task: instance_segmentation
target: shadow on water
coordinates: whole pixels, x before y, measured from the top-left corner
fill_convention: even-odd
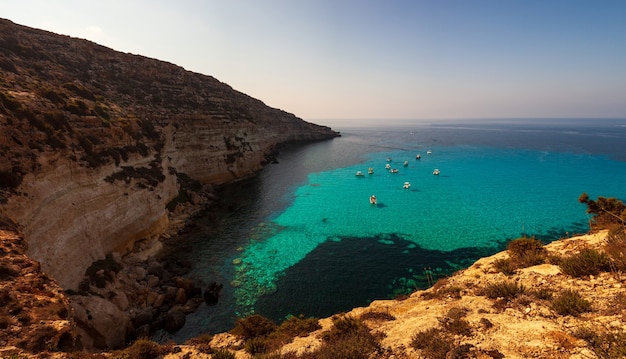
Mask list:
[[[468,266],[477,259],[495,252],[495,248],[463,248],[449,252],[424,249],[396,234],[364,238],[352,237],[333,238],[321,244],[298,263],[284,271],[277,283],[277,291],[258,300],[255,307],[257,313],[277,321],[282,321],[289,315],[301,315],[320,317],[329,316],[359,306],[364,306],[376,299],[388,299],[420,289],[428,288],[439,278],[445,277]]]

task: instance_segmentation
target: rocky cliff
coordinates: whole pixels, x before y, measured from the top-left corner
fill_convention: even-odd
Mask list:
[[[76,289],[90,264],[112,252],[126,252],[139,239],[149,238],[160,235],[168,226],[167,205],[185,198],[180,185],[183,178],[210,184],[221,184],[252,175],[270,160],[281,143],[329,139],[340,135],[326,127],[314,125],[235,90],[212,77],[188,71],[178,66],[146,57],[118,52],[91,42],[17,25],[7,20],[0,19],[0,213],[20,225],[28,245],[28,255],[41,263],[41,268],[64,288]]]

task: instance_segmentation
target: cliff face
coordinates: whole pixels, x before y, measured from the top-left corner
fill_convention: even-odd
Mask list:
[[[309,123],[281,110],[271,108],[211,77],[187,71],[175,65],[135,55],[120,53],[91,42],[25,27],[0,18],[0,212],[20,225],[28,244],[28,255],[40,262],[44,271],[53,277],[65,288],[76,288],[90,264],[110,252],[128,250],[136,240],[159,235],[168,225],[166,205],[178,196],[181,174],[203,183],[221,184],[251,175],[262,167],[275,152],[277,145],[284,142],[321,140],[339,136],[331,129]]]

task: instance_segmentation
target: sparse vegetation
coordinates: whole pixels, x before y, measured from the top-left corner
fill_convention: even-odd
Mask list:
[[[383,321],[391,321],[396,319],[394,316],[387,311],[383,312],[384,311],[373,311],[371,310],[364,313],[360,316],[360,319],[364,321],[366,320]]]
[[[449,309],[448,313],[443,318],[439,318],[439,322],[443,329],[450,333],[455,335],[470,336],[472,333],[471,327],[469,323],[465,318],[468,311],[466,308],[453,307]]]
[[[225,349],[218,349],[214,351],[211,357],[213,359],[234,359],[236,358],[235,354]]]
[[[526,288],[522,285],[512,281],[502,281],[500,282],[490,283],[482,290],[483,294],[489,298],[494,299],[499,298],[512,299],[521,294],[525,292]]]
[[[128,347],[119,353],[118,354],[117,358],[122,359],[122,358],[141,359],[152,359],[159,358],[166,354],[164,348],[158,344],[148,339],[142,338],[144,339],[139,339],[134,342]]]
[[[411,347],[421,351],[424,357],[434,359],[445,359],[448,352],[453,348],[454,344],[453,338],[436,328],[431,328],[414,334],[411,340]]]
[[[587,209],[586,212],[593,215],[592,221],[591,222],[592,228],[597,229],[609,228],[611,225],[618,224],[623,226],[626,225],[626,205],[618,199],[610,196],[609,198],[600,196],[596,201],[590,199],[587,193],[584,193],[579,196],[578,201],[587,205]]]
[[[575,337],[586,341],[594,353],[601,359],[623,359],[626,355],[626,333],[622,330],[610,330],[586,327],[583,327],[576,330],[573,334]]]
[[[614,225],[610,227],[607,238],[607,242],[604,248],[605,251],[610,258],[612,270],[622,272],[626,271],[626,227],[618,225]]]
[[[361,321],[351,316],[337,316],[333,318],[333,327],[322,334],[323,344],[321,348],[315,353],[314,357],[321,359],[347,358],[362,359],[369,359],[373,353],[380,349],[379,341]]]
[[[591,309],[591,303],[583,298],[578,292],[573,290],[567,289],[562,292],[559,296],[553,299],[551,306],[559,315],[568,315],[577,316],[585,312],[589,312]]]
[[[606,253],[598,251],[594,249],[587,248],[569,257],[564,258],[560,261],[559,266],[563,273],[575,277],[581,277],[591,275],[596,275],[601,272],[610,271],[610,259]]]

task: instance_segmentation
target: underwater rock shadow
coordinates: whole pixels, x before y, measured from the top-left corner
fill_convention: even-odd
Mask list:
[[[258,299],[255,305],[255,312],[280,322],[290,315],[301,315],[323,317],[348,310],[355,307],[364,306],[377,299],[389,299],[431,286],[438,279],[448,276],[461,269],[466,268],[480,258],[495,253],[496,248],[461,248],[449,252],[425,249],[395,234],[386,234],[370,237],[334,237],[321,244],[297,263],[283,272],[276,283],[276,291]]]

